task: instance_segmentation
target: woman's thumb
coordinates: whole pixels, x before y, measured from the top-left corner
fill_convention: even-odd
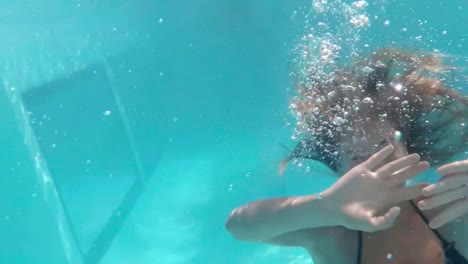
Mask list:
[[[371,222],[374,227],[378,230],[382,230],[385,229],[392,227],[394,223],[399,215],[401,210],[400,207],[395,206],[388,210],[384,215],[372,217],[372,221]]]

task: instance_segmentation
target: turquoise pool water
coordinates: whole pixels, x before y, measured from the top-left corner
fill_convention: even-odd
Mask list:
[[[297,45],[302,37],[312,34],[311,44],[315,49],[320,38],[329,41],[331,50],[339,46],[344,60],[353,52],[364,52],[387,46],[440,51],[452,55],[450,59],[459,67],[466,67],[468,59],[468,4],[465,0],[439,1],[318,1],[243,0],[197,1],[122,1],[44,1],[21,0],[0,4],[2,39],[2,88],[0,108],[5,121],[0,143],[2,147],[0,199],[0,264],[22,264],[101,263],[108,264],[249,263],[288,264],[313,263],[305,250],[235,242],[224,229],[225,218],[234,207],[252,200],[280,195],[297,195],[320,191],[334,181],[334,175],[319,163],[291,166],[283,178],[277,175],[277,163],[289,153],[279,144],[293,145],[289,99],[294,89],[290,75]],[[459,77],[450,81],[466,91],[467,71],[463,69]]]

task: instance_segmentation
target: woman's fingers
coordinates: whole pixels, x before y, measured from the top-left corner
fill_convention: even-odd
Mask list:
[[[425,199],[418,202],[418,207],[422,210],[427,210],[432,209],[436,207],[451,203],[458,200],[463,199],[468,196],[468,186],[464,184],[464,186],[448,191],[441,193],[431,197]]]
[[[434,229],[438,228],[450,222],[455,220],[460,217],[468,213],[468,201],[466,198],[458,201],[453,204],[436,216],[429,222],[429,226]]]
[[[399,203],[405,201],[411,200],[419,197],[422,196],[422,190],[428,185],[426,184],[420,184],[409,187],[405,187],[396,189],[392,194],[391,201],[393,203]]]
[[[468,172],[468,160],[461,160],[463,161],[458,161],[442,166],[437,169],[437,173],[441,175],[447,175],[451,174],[464,172]]]
[[[370,220],[371,225],[376,229],[370,231],[374,231],[383,230],[392,227],[394,223],[399,215],[401,210],[400,207],[395,206],[388,210],[384,215],[380,216],[372,216]]]
[[[428,162],[419,162],[417,163],[404,168],[396,173],[393,174],[384,178],[385,181],[390,183],[392,185],[398,185],[403,184],[408,180],[416,176],[425,171],[430,167]]]
[[[389,156],[393,153],[394,149],[393,145],[388,145],[373,155],[363,163],[366,167],[367,169],[372,170],[376,167],[382,162]]]
[[[384,178],[390,176],[394,173],[398,172],[406,167],[416,164],[420,160],[420,156],[417,154],[411,154],[386,164],[380,168],[375,172],[378,176],[378,177],[383,179]]]
[[[465,185],[468,185],[468,174],[466,173],[460,173],[462,174],[457,174],[448,176],[443,178],[443,179],[436,183],[430,185],[423,190],[423,194],[426,196],[431,196],[435,195],[455,189],[459,188]]]

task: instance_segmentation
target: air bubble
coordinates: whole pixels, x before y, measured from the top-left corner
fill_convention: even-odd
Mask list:
[[[356,27],[361,27],[368,26],[369,24],[369,18],[367,16],[363,15],[359,15],[359,16],[351,18],[350,23]]]
[[[397,92],[400,92],[401,91],[403,86],[401,85],[403,84],[396,84],[394,87]]]
[[[365,67],[364,67],[360,70],[362,70],[362,72],[366,73],[370,73],[374,70],[373,69],[367,66]]]
[[[394,139],[398,141],[400,141],[402,137],[402,133],[399,131],[395,131],[394,135]]]
[[[359,1],[352,3],[353,7],[360,9],[363,9],[368,6],[368,3],[366,1],[360,0],[362,1]]]
[[[345,123],[345,120],[343,118],[339,117],[335,117],[333,121],[334,124],[337,125],[341,125]]]
[[[387,254],[387,259],[392,259],[393,258],[392,254],[388,253],[390,254]]]

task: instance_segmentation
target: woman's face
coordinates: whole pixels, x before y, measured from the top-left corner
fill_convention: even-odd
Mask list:
[[[385,163],[399,158],[408,154],[404,143],[398,140],[401,136],[400,132],[393,128],[392,124],[387,120],[380,119],[382,120],[374,120],[366,122],[360,122],[357,124],[349,131],[341,137],[338,150],[341,158],[338,168],[338,173],[343,174],[348,171],[353,167],[365,161],[372,155],[380,150],[388,144],[393,144],[395,148],[394,152]]]

